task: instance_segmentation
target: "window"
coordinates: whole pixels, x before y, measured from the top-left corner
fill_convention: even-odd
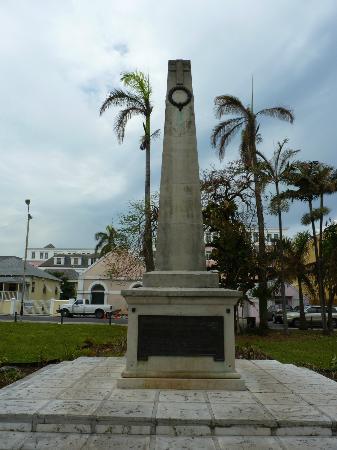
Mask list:
[[[55,294],[57,297],[58,293],[58,287],[55,287]]]
[[[276,240],[280,237],[279,236],[276,232],[274,235],[274,239]]]
[[[57,265],[61,265],[62,263],[62,259],[58,257],[57,259],[56,257],[56,263]]]
[[[32,281],[31,290],[32,293],[36,292],[35,291],[35,281]]]
[[[45,252],[45,259],[48,259],[48,254],[49,253]]]
[[[40,259],[43,259],[43,252],[40,252]]]
[[[46,294],[47,292],[47,288],[45,284],[43,287],[43,294]]]
[[[254,232],[254,242],[258,242],[258,233],[256,232]]]
[[[271,234],[268,233],[267,236],[267,242],[271,242]]]
[[[206,256],[206,260],[210,260],[211,258],[211,251],[207,251],[205,252]]]
[[[31,255],[32,259],[35,259],[35,251],[33,251]]]
[[[74,260],[73,264],[76,265],[80,264],[79,263],[78,261],[80,260],[78,258],[74,258],[73,262]]]

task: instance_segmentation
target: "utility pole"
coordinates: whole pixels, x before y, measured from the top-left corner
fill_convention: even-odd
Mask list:
[[[23,277],[23,282],[22,289],[21,304],[20,311],[21,321],[23,317],[23,312],[25,296],[26,288],[26,276],[27,256],[28,243],[29,233],[29,229],[30,219],[31,221],[32,217],[30,214],[30,199],[26,199],[25,202],[27,206],[27,227],[26,231],[25,252],[24,256]]]

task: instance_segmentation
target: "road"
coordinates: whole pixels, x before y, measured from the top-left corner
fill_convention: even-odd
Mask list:
[[[109,319],[97,319],[94,317],[74,317],[70,318],[64,317],[63,320],[63,324],[73,324],[84,323],[105,325],[109,325]],[[60,316],[54,316],[32,315],[24,315],[22,321],[25,322],[55,323],[60,323]],[[13,315],[0,315],[0,322],[13,322],[14,320]],[[111,323],[115,325],[125,325],[129,322],[125,319],[112,319]],[[17,317],[17,322],[21,321],[19,314]]]

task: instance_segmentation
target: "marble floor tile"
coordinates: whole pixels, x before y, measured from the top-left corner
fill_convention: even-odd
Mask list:
[[[96,414],[97,420],[123,419],[127,421],[143,421],[148,423],[152,421],[152,414],[154,406],[154,402],[119,402],[110,400],[106,400],[101,403],[100,407],[96,410]]]
[[[243,437],[225,436],[227,437],[218,437],[218,440],[221,450],[283,450],[279,443],[274,437],[269,437],[241,436]]]
[[[247,391],[207,391],[207,397],[211,403],[232,403],[230,404],[237,403],[256,403],[256,400],[251,392]]]
[[[157,390],[143,389],[116,389],[112,391],[107,400],[115,401],[120,402],[129,402],[127,401],[136,402],[154,402]]]
[[[273,416],[281,426],[301,426],[305,425],[328,426],[332,425],[331,421],[328,417],[323,415],[318,409],[312,406],[308,405],[297,404],[289,405],[265,405],[265,407]]]
[[[75,416],[88,417],[92,416],[97,409],[100,404],[100,401],[80,400],[63,400],[53,400],[43,407],[39,409],[38,414],[39,417],[53,416]]]
[[[230,425],[237,424],[254,425],[275,426],[276,422],[272,415],[258,404],[226,404],[216,404],[212,403],[211,406],[215,419],[216,425]]]
[[[28,437],[29,433],[18,432],[0,431],[0,450],[6,450],[17,449],[21,447],[21,443]]]
[[[0,400],[0,418],[8,418],[8,416],[15,416],[19,417],[24,416],[31,415],[35,413],[45,405],[48,403],[48,400]]]
[[[166,391],[160,391],[159,398],[159,402],[205,402],[205,396],[203,391],[192,391],[172,390],[168,390]]]
[[[211,416],[208,407],[205,403],[181,402],[159,402],[157,411],[156,418],[160,423],[164,423],[178,421],[186,421],[190,422],[197,421],[198,424],[209,424],[211,420]]]
[[[109,449],[118,450],[150,450],[150,438],[146,436],[128,436],[100,435],[90,436],[86,444],[81,448],[84,450],[111,450]]]
[[[257,400],[264,405],[287,405],[291,406],[295,404],[300,404],[309,405],[304,399],[299,396],[292,393],[255,393],[254,395]]]
[[[283,445],[286,450],[337,450],[337,438],[336,436],[324,438],[325,437],[300,437],[293,436],[289,437],[279,437],[280,441]]]
[[[66,433],[31,433],[24,441],[20,449],[21,450],[43,449],[58,450],[78,450],[82,448],[85,443],[88,439],[89,435]]]
[[[154,449],[157,450],[216,450],[216,447],[212,438],[208,437],[178,437],[160,436],[156,436]]]
[[[299,393],[298,395],[310,404],[316,405],[329,406],[336,406],[337,409],[337,394],[323,393]]]

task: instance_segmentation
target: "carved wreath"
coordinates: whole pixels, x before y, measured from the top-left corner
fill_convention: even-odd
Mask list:
[[[183,108],[185,106],[190,102],[192,98],[192,94],[190,90],[184,86],[176,86],[172,88],[171,88],[168,94],[168,99],[171,104],[175,106],[181,111]],[[185,101],[183,102],[176,102],[173,98],[173,94],[177,91],[182,91],[186,93],[187,97]]]

